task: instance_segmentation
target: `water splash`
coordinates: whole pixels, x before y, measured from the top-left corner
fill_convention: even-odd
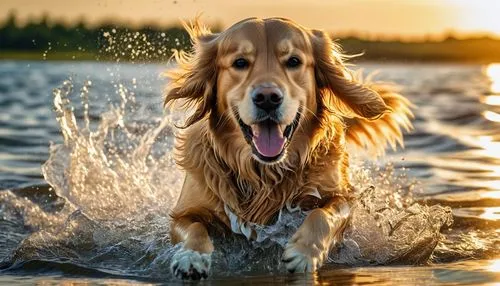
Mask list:
[[[50,146],[50,156],[42,168],[44,178],[52,187],[29,192],[0,192],[0,212],[6,221],[22,224],[29,231],[12,242],[13,247],[3,259],[3,265],[15,270],[32,261],[61,264],[65,263],[110,274],[154,278],[169,278],[170,259],[179,246],[172,246],[168,235],[170,219],[168,215],[180,192],[184,174],[176,168],[172,155],[175,124],[183,118],[183,114],[169,114],[160,118],[152,118],[146,123],[133,121],[136,116],[128,107],[136,98],[124,85],[116,84],[120,101],[101,114],[99,124],[92,130],[89,115],[89,93],[92,89],[92,82],[85,82],[80,91],[83,118],[77,121],[70,97],[75,93],[71,78],[54,91],[54,108],[64,141]],[[390,165],[379,167],[372,165],[353,166],[353,181],[359,190],[359,199],[353,210],[353,216],[344,236],[344,242],[330,255],[330,262],[351,265],[399,263],[412,264],[425,262],[443,238],[439,230],[451,224],[451,209],[437,206],[428,207],[416,204],[413,195],[419,186],[402,172],[398,172]],[[215,251],[212,271],[218,275],[231,275],[235,273],[280,272],[285,270],[280,260],[284,244],[297,228],[305,215],[284,213],[279,223],[265,228],[268,238],[259,243],[234,235],[215,239]],[[446,247],[441,243],[440,251],[446,252]]]
[[[166,117],[141,135],[130,132],[125,114],[128,98],[126,91],[120,84],[119,93],[121,97],[120,107],[112,107],[101,116],[101,122],[95,131],[89,130],[88,106],[86,96],[82,96],[84,109],[84,126],[80,130],[68,98],[72,92],[73,86],[71,81],[65,81],[62,87],[54,90],[54,103],[57,121],[59,122],[64,140],[64,144],[50,146],[51,155],[42,168],[42,172],[47,182],[55,188],[57,195],[66,198],[80,210],[93,218],[126,218],[152,210],[162,212],[176,200],[177,192],[181,184],[182,174],[177,170],[170,154],[153,158],[150,150],[156,142],[159,149],[172,150],[172,140],[154,141],[162,133],[164,138],[172,134],[171,117]],[[89,81],[82,88],[81,94],[88,94]]]

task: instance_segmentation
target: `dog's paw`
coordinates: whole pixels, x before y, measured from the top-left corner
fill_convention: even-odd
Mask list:
[[[202,253],[189,249],[182,248],[176,252],[172,259],[171,266],[171,270],[174,276],[178,278],[185,279],[199,280],[203,278],[207,278],[208,274],[211,264],[211,254],[207,253]]]
[[[323,259],[322,255],[318,255],[320,251],[313,245],[306,245],[299,243],[288,243],[285,249],[282,260],[285,264],[288,271],[292,273],[309,273],[314,272],[319,269],[322,264]]]

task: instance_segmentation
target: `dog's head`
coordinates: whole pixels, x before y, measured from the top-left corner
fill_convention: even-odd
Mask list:
[[[166,103],[179,99],[195,105],[195,113],[186,121],[186,127],[210,115],[213,120],[212,128],[217,129],[219,124],[224,123],[225,128],[239,129],[238,134],[244,137],[255,159],[264,164],[270,164],[278,162],[284,158],[296,132],[306,132],[300,127],[303,122],[313,122],[320,109],[339,113],[343,116],[355,116],[371,119],[377,118],[389,110],[379,95],[356,81],[344,64],[341,53],[324,32],[304,28],[289,20],[280,18],[260,19],[251,18],[241,21],[219,34],[213,34],[201,28],[196,24],[189,28],[194,43],[194,52],[190,54],[177,54],[180,70],[169,73],[172,82],[166,97]]]

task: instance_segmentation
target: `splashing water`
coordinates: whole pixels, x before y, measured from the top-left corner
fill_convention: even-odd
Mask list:
[[[175,201],[182,174],[176,170],[170,153],[153,159],[150,151],[160,134],[165,138],[172,133],[170,117],[166,117],[154,127],[142,134],[132,134],[124,115],[128,99],[127,90],[120,84],[119,91],[122,101],[120,107],[112,109],[102,115],[100,124],[96,131],[90,132],[89,126],[87,94],[90,83],[86,83],[82,89],[82,95],[84,110],[84,126],[80,131],[67,96],[72,93],[72,82],[66,81],[62,88],[54,90],[54,101],[56,114],[64,139],[64,144],[51,146],[51,156],[41,169],[46,181],[54,187],[58,195],[66,198],[84,213],[95,219],[101,219],[112,217],[119,219],[129,218],[148,211],[164,212],[163,208],[170,205]],[[172,139],[157,143],[166,150],[172,150]],[[65,173],[59,173],[62,167]],[[63,156],[67,161],[60,160]]]
[[[77,121],[70,97],[74,92],[73,80],[66,80],[60,88],[54,90],[54,108],[64,141],[50,146],[50,157],[42,167],[43,175],[52,188],[41,188],[27,199],[19,192],[0,192],[1,212],[5,222],[21,221],[28,232],[12,239],[2,264],[12,269],[32,263],[37,267],[53,263],[61,265],[70,263],[83,269],[125,276],[156,278],[170,278],[169,264],[172,256],[178,248],[169,242],[169,211],[174,206],[182,185],[184,174],[176,168],[172,154],[175,123],[183,119],[183,115],[172,113],[147,124],[134,120],[135,113],[130,113],[128,107],[136,98],[124,85],[117,85],[120,104],[101,114],[98,126],[91,128],[89,116],[89,93],[93,84],[87,80],[80,91],[83,118]],[[359,165],[353,167],[353,181],[360,191],[358,200],[354,206],[351,221],[345,232],[343,242],[330,255],[330,262],[349,265],[386,264],[390,263],[413,264],[426,262],[436,246],[440,257],[488,247],[475,240],[479,245],[460,250],[442,236],[440,231],[451,224],[451,209],[438,206],[426,206],[415,203],[413,195],[419,186],[402,172],[396,171],[390,166]],[[284,213],[279,223],[263,228],[268,238],[261,242],[251,242],[240,236],[216,237],[212,273],[218,276],[260,272],[284,272],[284,267],[280,261],[284,244],[299,226],[305,215]],[[458,236],[454,241],[465,240],[464,236]]]

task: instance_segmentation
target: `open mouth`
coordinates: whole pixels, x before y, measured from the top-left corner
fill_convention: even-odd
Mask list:
[[[259,159],[264,162],[271,163],[279,161],[283,156],[297,126],[301,115],[300,108],[294,120],[291,124],[285,126],[270,118],[265,119],[251,125],[245,124],[240,118],[237,112],[235,113],[239,124],[247,142],[251,145],[253,154]]]

